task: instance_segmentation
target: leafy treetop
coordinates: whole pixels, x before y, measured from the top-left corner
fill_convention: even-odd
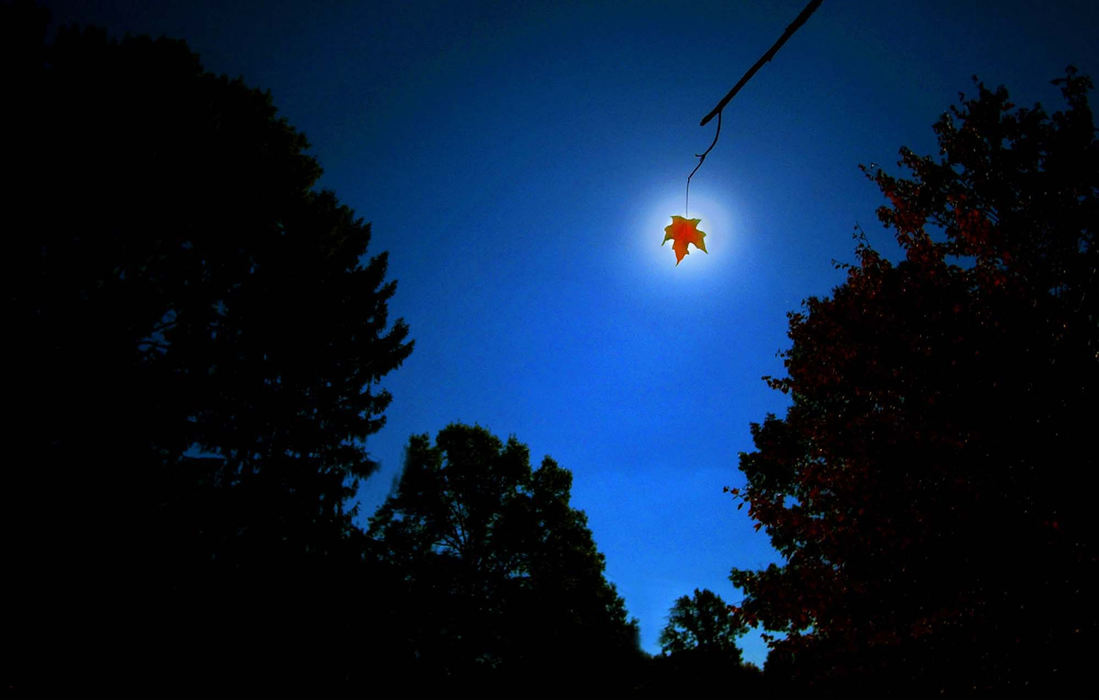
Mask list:
[[[671,655],[693,653],[721,656],[728,662],[740,662],[741,653],[736,644],[736,639],[747,630],[742,621],[733,618],[730,608],[721,597],[707,589],[695,589],[692,595],[678,598],[669,613],[667,624],[660,634],[660,643],[663,653]]]
[[[1,682],[18,693],[68,694],[64,688],[36,686],[63,675],[41,665],[62,657],[83,691],[164,693],[140,682],[215,673],[184,643],[186,629],[210,639],[209,658],[232,658],[243,679],[310,637],[316,650],[342,645],[344,616],[315,594],[320,569],[349,561],[355,482],[373,471],[364,440],[381,427],[390,397],[377,383],[409,355],[408,326],[387,316],[395,284],[386,280],[386,254],[367,255],[371,229],[332,193],[315,188],[321,171],[303,135],[278,116],[269,94],[206,71],[182,41],[141,37],[112,40],[101,30],[65,26],[46,42],[47,14],[27,3],[0,5],[4,91],[6,259],[4,294],[12,382],[6,387],[14,436],[0,485],[4,530],[23,533],[7,554],[5,570],[22,572],[11,594],[25,603],[7,626],[22,651]],[[105,628],[121,646],[101,644]]]
[[[828,298],[809,298],[802,313],[791,313],[785,377],[766,380],[793,400],[787,414],[751,426],[756,449],[739,458],[748,486],[732,490],[786,560],[763,570],[733,570],[732,581],[747,594],[736,618],[776,632],[768,668],[815,684],[858,682],[865,692],[885,692],[899,684],[910,692],[1064,690],[1085,674],[1084,652],[1096,641],[1096,547],[1086,475],[1096,468],[1091,442],[1099,371],[1095,222],[1099,220],[1099,150],[1087,98],[1091,82],[1071,69],[1058,83],[1069,108],[1049,115],[1040,108],[1015,108],[1004,88],[978,90],[934,124],[941,150],[938,159],[901,149],[901,164],[912,173],[908,179],[866,170],[890,202],[878,214],[904,250],[904,260],[892,264],[859,238],[857,264],[846,266],[847,278]]]
[[[505,444],[481,427],[453,424],[439,432],[433,446],[427,435],[415,436],[409,441],[404,469],[395,491],[371,518],[369,533],[377,559],[392,573],[397,598],[408,600],[393,623],[410,641],[394,664],[410,664],[420,683],[445,683],[452,693],[455,685],[517,693],[565,691],[565,679],[549,674],[541,688],[509,688],[498,684],[524,676],[541,677],[555,668],[590,669],[593,678],[611,679],[613,665],[631,660],[637,655],[637,622],[627,620],[624,602],[604,576],[604,559],[595,546],[583,512],[570,507],[571,474],[548,457],[532,471],[527,447],[511,436]],[[581,678],[586,675],[577,671],[568,677]]]

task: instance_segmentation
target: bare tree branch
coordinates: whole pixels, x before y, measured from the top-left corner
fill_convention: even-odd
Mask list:
[[[704,126],[716,115],[718,119],[718,126],[713,140],[709,147],[702,153],[695,156],[699,159],[695,167],[688,176],[686,188],[684,215],[689,217],[689,192],[691,180],[704,162],[706,157],[716,145],[721,132],[721,116],[724,108],[743,86],[747,83],[763,64],[770,61],[781,47],[821,4],[822,0],[811,0],[775,43],[742,77],[729,92],[700,122],[700,126]]]
[[[789,26],[775,43],[744,75],[734,86],[730,91],[700,122],[700,126],[706,125],[715,115],[719,115],[726,105],[766,62],[770,61],[781,47],[821,4],[822,0],[811,0],[808,4]]]

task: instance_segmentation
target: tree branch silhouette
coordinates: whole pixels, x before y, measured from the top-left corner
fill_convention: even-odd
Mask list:
[[[809,17],[820,5],[823,0],[812,0],[808,4],[789,26],[775,43],[742,77],[729,92],[700,122],[700,126],[704,126],[716,115],[718,116],[728,103],[765,63],[770,61],[778,51],[797,29],[801,27]]]
[[[720,134],[721,124],[721,115],[724,108],[739,91],[765,63],[770,61],[781,47],[821,4],[823,0],[811,0],[768,51],[749,69],[726,95],[700,122],[700,126],[705,126],[716,115],[718,119],[718,126],[713,141],[703,153],[695,155],[699,160],[695,167],[688,176],[685,198],[685,217],[689,212],[689,189],[691,180],[703,163],[708,155],[716,145]]]

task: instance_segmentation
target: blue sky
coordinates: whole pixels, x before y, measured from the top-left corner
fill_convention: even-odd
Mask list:
[[[690,216],[701,218],[709,254],[692,251],[677,268],[670,246],[659,246],[671,215],[683,215],[685,179],[715,132],[697,123],[781,34],[806,0],[723,2],[227,2],[223,0],[82,2],[44,1],[59,22],[97,23],[112,32],[184,38],[208,68],[270,91],[281,115],[306,134],[325,172],[321,183],[373,225],[372,253],[389,250],[390,278],[399,282],[390,313],[409,322],[416,346],[411,358],[382,384],[394,394],[386,427],[367,443],[382,469],[361,490],[364,514],[380,504],[400,470],[403,447],[411,433],[435,433],[452,421],[475,423],[528,444],[536,461],[547,453],[574,474],[573,505],[585,511],[612,580],[641,624],[643,646],[651,652],[674,598],[706,586],[733,603],[741,597],[728,581],[730,567],[760,567],[775,559],[767,540],[721,488],[742,484],[736,455],[752,448],[748,425],[787,405],[759,379],[783,371],[776,353],[787,347],[785,313],[843,281],[832,260],[851,261],[856,223],[887,254],[895,249],[874,215],[882,199],[857,164],[894,165],[900,145],[935,154],[932,123],[978,75],[987,85],[1006,84],[1017,104],[1061,105],[1050,82],[1070,63],[1099,78],[1096,5],[1085,1],[1042,2],[828,0],[725,109],[720,141],[692,182]],[[766,650],[755,634],[743,639],[746,659],[762,664]]]

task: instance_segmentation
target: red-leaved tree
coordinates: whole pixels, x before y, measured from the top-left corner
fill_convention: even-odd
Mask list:
[[[829,298],[808,298],[801,313],[791,313],[785,377],[766,380],[793,400],[787,414],[751,426],[756,450],[740,456],[747,487],[733,490],[786,561],[763,570],[733,570],[731,580],[747,594],[736,613],[743,622],[773,631],[768,672],[819,689],[893,693],[1054,691],[1074,688],[1096,639],[1096,542],[1090,516],[1096,458],[1089,439],[1096,428],[1099,351],[1095,231],[1099,216],[1099,148],[1086,95],[1092,83],[1070,68],[1059,84],[1068,107],[1050,116],[1040,108],[1015,108],[1004,89],[979,89],[935,124],[941,151],[937,158],[900,150],[909,179],[866,170],[890,202],[877,212],[905,252],[902,261],[889,262],[860,237],[856,262]]]

